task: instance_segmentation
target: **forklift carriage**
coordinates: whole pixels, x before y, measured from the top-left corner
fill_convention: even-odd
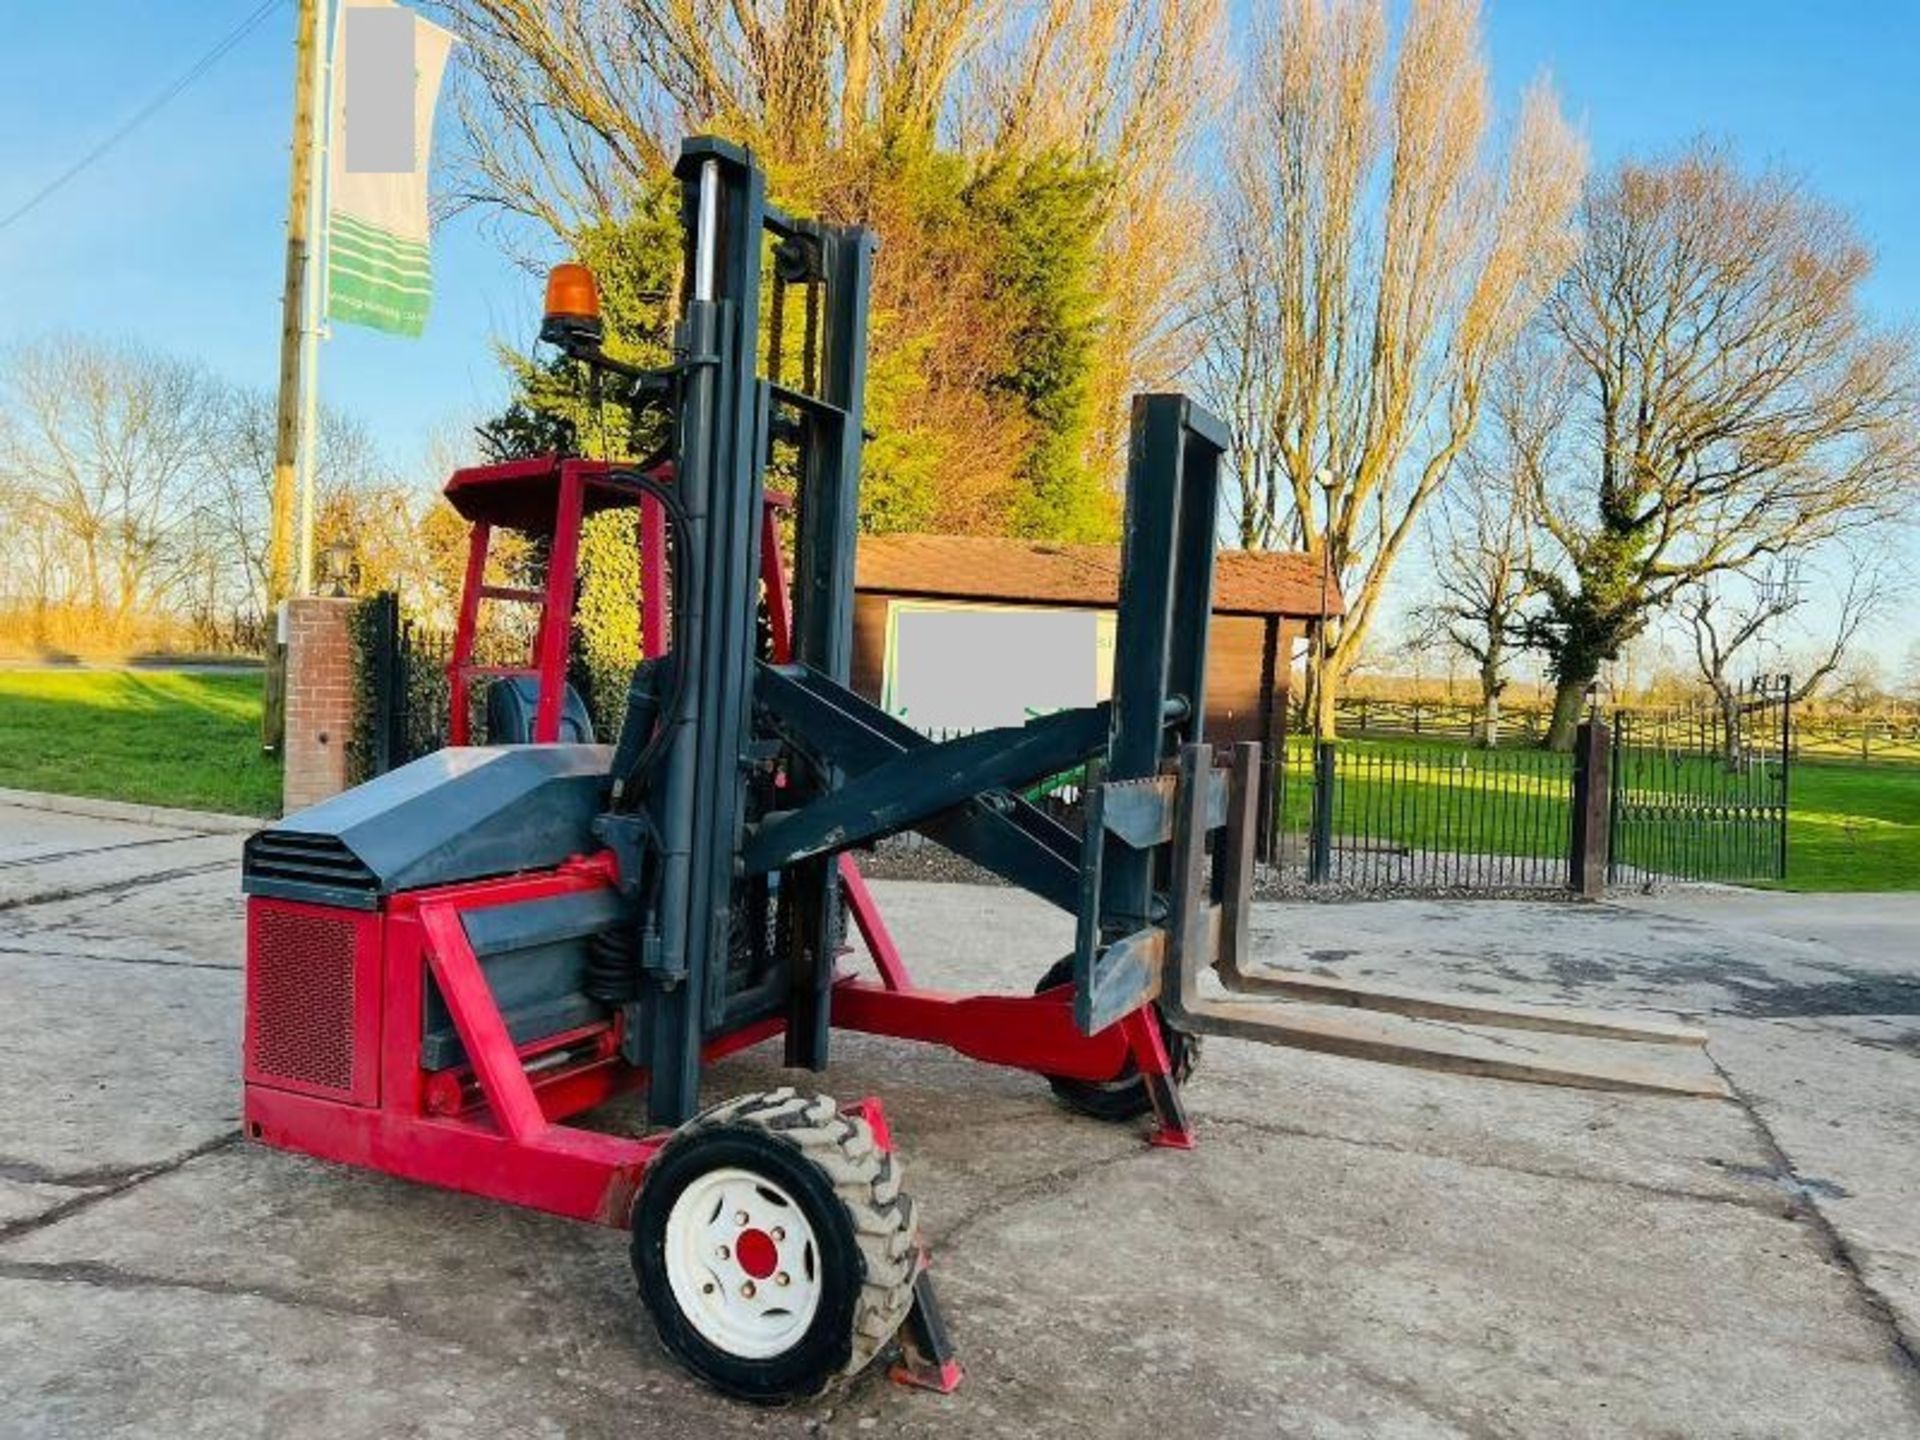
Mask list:
[[[743,150],[701,137],[680,154],[687,274],[672,366],[648,372],[605,356],[591,276],[575,265],[555,270],[542,334],[584,366],[595,394],[667,421],[666,451],[640,464],[555,455],[458,471],[446,491],[473,531],[452,661],[451,745],[259,832],[247,842],[246,1133],[265,1144],[602,1224],[630,1227],[639,1292],[668,1350],[721,1391],[764,1402],[811,1394],[888,1352],[898,1379],[949,1391],[961,1378],[879,1099],[844,1104],[784,1089],[699,1109],[701,1067],[779,1035],[788,1065],[823,1070],[833,1028],[921,1041],[1045,1076],[1068,1107],[1105,1120],[1151,1116],[1155,1144],[1193,1144],[1179,1092],[1203,1032],[1547,1083],[1716,1094],[1714,1083],[1635,1067],[1576,1065],[1454,1036],[1436,1043],[1330,1008],[1694,1046],[1697,1030],[1359,987],[1248,964],[1259,747],[1240,744],[1220,767],[1201,730],[1223,428],[1178,394],[1135,400],[1111,702],[935,744],[848,688],[871,235],[787,217],[766,201],[762,174]],[[1076,947],[1026,995],[959,995],[914,985],[849,852],[912,828],[1077,917]],[[565,679],[581,522],[601,509],[632,510],[640,544],[643,647],[617,747],[602,746]],[[475,662],[480,606],[487,601],[539,608],[526,666]],[[540,539],[547,573],[537,589],[488,582],[489,542],[501,530]],[[1086,763],[1085,830],[1078,834],[1020,797],[1025,787]],[[637,1137],[566,1123],[642,1087],[651,1132]],[[781,324],[798,287],[807,337],[790,381]],[[838,969],[849,918],[876,964],[872,979]],[[492,744],[469,745],[468,701],[485,682]],[[1226,985],[1318,1008],[1204,996],[1201,971]],[[764,487],[775,448],[797,476],[791,500]],[[791,505],[795,576],[783,574],[778,513]]]

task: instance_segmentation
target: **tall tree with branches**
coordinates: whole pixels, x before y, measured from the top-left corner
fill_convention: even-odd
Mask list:
[[[1548,657],[1557,689],[1550,744],[1568,746],[1583,696],[1604,664],[1676,598],[1706,582],[1896,519],[1911,505],[1920,471],[1920,400],[1909,337],[1874,327],[1860,301],[1873,259],[1847,217],[1783,173],[1745,174],[1721,149],[1700,144],[1671,161],[1623,164],[1595,185],[1583,203],[1584,249],[1543,312],[1542,341],[1565,364],[1568,388],[1558,412],[1566,429],[1557,463],[1534,473],[1531,502],[1550,541],[1537,578],[1543,602],[1530,627]]]
[[[1009,529],[1070,539],[1096,539],[1113,528],[1112,479],[1128,390],[1166,380],[1176,363],[1172,334],[1191,264],[1188,156],[1217,85],[1220,0],[1050,0],[1024,7],[951,0],[441,0],[439,7],[468,41],[464,156],[456,200],[527,218],[566,242],[644,209],[684,133],[714,130],[753,148],[782,204],[832,220],[871,223],[883,236],[874,276],[869,408],[877,442],[869,448],[862,520],[875,528]]]
[[[1412,0],[1392,47],[1384,0],[1280,0],[1264,18],[1246,64],[1229,152],[1216,272],[1204,311],[1206,389],[1233,426],[1239,539],[1250,547],[1296,542],[1324,555],[1347,600],[1347,614],[1332,627],[1310,696],[1321,733],[1333,733],[1335,696],[1377,617],[1388,580],[1424,509],[1450,477],[1479,419],[1488,378],[1574,254],[1571,221],[1584,171],[1584,150],[1543,83],[1528,92],[1503,153],[1495,143],[1484,37],[1476,0]]]

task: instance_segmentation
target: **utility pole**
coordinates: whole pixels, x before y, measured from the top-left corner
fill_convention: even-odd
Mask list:
[[[1331,535],[1336,478],[1330,467],[1321,466],[1314,476],[1325,501],[1319,537],[1320,579],[1319,612],[1315,625],[1312,682],[1310,690],[1313,707],[1313,735],[1316,746],[1326,739],[1324,722],[1327,712],[1325,694],[1328,642],[1327,629],[1331,582]]]
[[[302,432],[303,362],[307,356],[306,338],[314,181],[320,0],[298,0],[293,121],[281,338],[267,580],[266,686],[263,710],[263,747],[277,752],[284,732],[285,654],[280,628],[282,605],[292,591],[295,544],[296,476]]]

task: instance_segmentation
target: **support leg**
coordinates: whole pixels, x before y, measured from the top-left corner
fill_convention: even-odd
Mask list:
[[[1149,1144],[1165,1148],[1192,1149],[1195,1144],[1192,1129],[1172,1073],[1170,1061],[1160,1032],[1158,1019],[1150,1007],[1142,1006],[1129,1013],[1121,1022],[1136,1065],[1145,1082],[1155,1112],[1156,1128],[1149,1138]]]
[[[914,1241],[919,1250],[910,1310],[898,1334],[900,1353],[888,1376],[897,1383],[947,1394],[956,1390],[964,1377],[954,1345],[938,1302],[929,1268],[929,1251],[917,1234]],[[879,1149],[892,1152],[891,1133],[880,1098],[871,1096],[845,1106],[844,1113],[860,1115],[868,1121]]]
[[[881,981],[889,991],[899,992],[912,989],[913,985],[897,947],[885,925],[872,894],[851,855],[843,853],[838,859],[838,869],[844,898],[853,921],[875,962]]]
[[[896,1383],[948,1394],[956,1390],[964,1376],[934,1290],[924,1254],[913,1287],[913,1303],[900,1332],[900,1357],[889,1374]]]

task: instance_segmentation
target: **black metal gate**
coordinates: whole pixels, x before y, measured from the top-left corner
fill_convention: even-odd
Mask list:
[[[354,661],[359,708],[354,734],[349,743],[349,777],[357,783],[397,767],[446,744],[449,696],[446,666],[451,638],[422,628],[403,616],[399,596],[388,590],[369,597],[358,605],[353,621]]]
[[[1669,711],[1620,711],[1614,716],[1608,865],[1610,882],[1630,884],[1669,879],[1723,881],[1782,879],[1786,874],[1792,725],[1791,684],[1786,676],[1769,676],[1753,682],[1722,703]]]
[[[1302,741],[1288,744],[1271,763],[1273,797],[1266,858],[1281,883],[1367,894],[1553,892],[1567,888],[1572,806],[1577,803],[1575,767],[1571,755],[1529,748],[1482,749],[1469,744],[1367,741]]]

